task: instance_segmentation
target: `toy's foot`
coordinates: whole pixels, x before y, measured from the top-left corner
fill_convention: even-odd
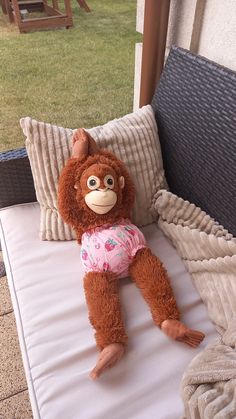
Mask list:
[[[124,345],[119,343],[113,343],[104,348],[100,354],[96,365],[94,369],[90,372],[90,377],[92,380],[96,380],[106,369],[111,367],[117,363],[123,355],[124,353]]]
[[[171,319],[166,319],[168,320],[163,321],[161,325],[161,328],[164,333],[169,337],[173,339],[187,344],[192,347],[196,347],[201,343],[205,336],[202,332],[194,330],[189,329],[186,325],[177,320]]]
[[[90,135],[89,133],[82,128],[79,128],[73,135],[72,140],[73,144],[72,151],[72,156],[77,158],[82,159],[88,156],[88,155],[92,155],[98,152],[98,148],[95,141]]]

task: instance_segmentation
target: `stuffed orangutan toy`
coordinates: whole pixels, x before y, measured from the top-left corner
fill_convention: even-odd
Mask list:
[[[91,136],[84,129],[78,129],[73,136],[73,143],[72,156],[67,162],[62,172],[59,180],[58,201],[59,211],[64,221],[73,227],[77,234],[78,241],[81,245],[81,259],[85,270],[84,287],[90,321],[95,330],[95,335],[97,346],[101,352],[96,365],[90,374],[91,379],[99,377],[104,370],[113,365],[122,357],[127,341],[127,337],[122,316],[118,288],[119,279],[130,276],[138,288],[149,307],[155,324],[169,337],[195,347],[204,339],[204,333],[189,329],[186,325],[179,321],[179,311],[169,281],[167,273],[161,262],[149,249],[142,233],[130,220],[131,210],[134,204],[135,196],[135,191],[133,183],[129,174],[123,163],[110,152],[106,150],[99,150]]]

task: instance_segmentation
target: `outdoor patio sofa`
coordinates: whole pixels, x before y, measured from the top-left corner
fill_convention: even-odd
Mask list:
[[[214,324],[209,318],[209,306],[203,302],[179,253],[170,240],[164,234],[157,222],[147,225],[142,229],[153,252],[159,256],[167,268],[182,315],[183,320],[193,328],[203,331],[206,336],[200,347],[193,349],[171,341],[155,327],[146,305],[135,286],[127,278],[120,289],[129,339],[129,343],[126,354],[119,364],[110,370],[94,383],[87,377],[98,356],[88,318],[84,295],[82,279],[83,274],[76,241],[41,241],[38,236],[40,209],[36,199],[30,165],[25,150],[2,155],[0,163],[0,198],[1,202],[0,221],[1,242],[9,286],[15,314],[20,344],[34,418],[49,419],[178,419],[184,414],[184,408],[180,393],[182,377],[191,360],[219,336]],[[166,177],[169,189],[174,194],[199,207],[236,237],[236,73],[206,59],[179,48],[173,46],[151,104],[157,123]],[[199,406],[200,393],[195,393],[195,407],[188,411],[185,402],[185,416],[193,418],[233,418],[232,407],[222,416],[206,416]],[[201,379],[193,388],[191,395],[201,383]],[[167,216],[162,218],[162,226],[167,221]],[[231,363],[233,372],[236,364]]]

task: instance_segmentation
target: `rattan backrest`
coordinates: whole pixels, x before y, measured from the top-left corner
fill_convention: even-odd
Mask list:
[[[177,47],[173,47],[167,60],[161,79],[154,96],[152,103],[158,126],[167,180],[171,191],[185,199],[196,204],[222,224],[232,233],[236,236],[236,73],[199,56],[197,56]]]

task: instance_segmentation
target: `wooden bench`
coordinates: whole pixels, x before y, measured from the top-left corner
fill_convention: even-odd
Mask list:
[[[72,14],[70,0],[64,0],[65,12],[61,11],[58,4],[58,0],[52,0],[52,4],[50,5],[47,0],[0,0],[0,5],[4,14],[7,15],[10,23],[14,23],[18,26],[20,33],[40,29],[50,29],[62,27],[66,27],[67,29],[73,25]],[[92,12],[85,0],[77,0],[79,6],[87,12]],[[32,17],[27,15],[35,12],[42,13],[43,16]]]
[[[48,29],[64,27],[68,28],[73,26],[72,13],[71,7],[70,0],[64,0],[65,11],[62,11],[59,9],[58,0],[52,0],[52,4],[48,4],[47,0],[1,0],[2,9],[5,14],[7,14],[10,22],[14,22],[18,27],[20,32],[28,32],[33,30],[44,29]],[[35,12],[42,15],[32,17],[30,14]]]

